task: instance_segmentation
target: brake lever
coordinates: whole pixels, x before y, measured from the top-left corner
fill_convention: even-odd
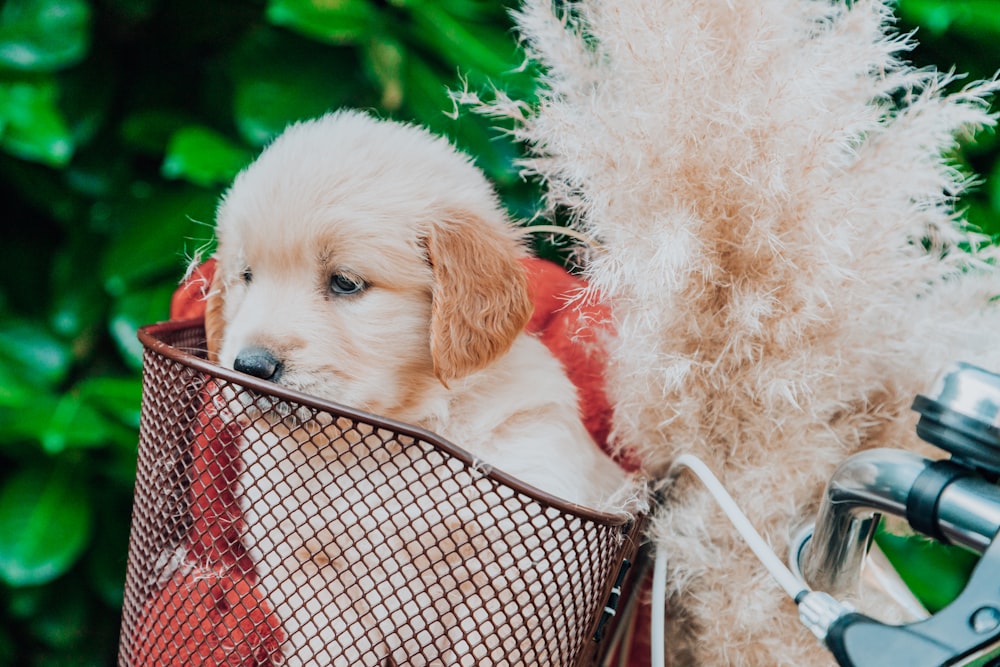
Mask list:
[[[927,619],[899,626],[889,625],[855,612],[847,613],[832,623],[824,642],[841,667],[883,667],[887,665],[905,665],[912,667],[990,666],[1000,664],[1000,541],[994,536],[960,595],[946,607]]]

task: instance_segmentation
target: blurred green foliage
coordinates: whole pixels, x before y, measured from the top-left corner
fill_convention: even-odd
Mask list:
[[[899,30],[905,31],[915,30],[919,47],[911,54],[913,63],[923,66],[934,66],[943,71],[953,70],[964,77],[952,87],[957,87],[973,81],[992,79],[1000,70],[1000,0],[898,0]],[[1000,237],[1000,148],[995,131],[988,130],[965,142],[958,160],[969,172],[981,175],[986,181],[963,201],[967,220],[998,242]]]
[[[416,121],[448,135],[478,158],[516,217],[530,217],[537,194],[519,179],[513,164],[519,151],[484,119],[467,113],[453,120],[447,89],[503,87],[520,99],[531,99],[533,79],[511,37],[505,2],[483,0],[6,0],[0,7],[0,191],[4,234],[0,249],[0,665],[111,665],[116,651],[138,425],[141,350],[134,335],[137,326],[165,318],[170,295],[189,260],[210,247],[212,213],[221,188],[286,123],[344,106],[373,109],[382,115]],[[1000,62],[1000,22],[993,1],[902,0],[903,27],[922,23],[925,45],[913,58],[989,77]],[[969,202],[971,219],[991,233],[1000,233],[1000,164],[994,135],[986,133],[957,156],[991,179]]]
[[[448,89],[485,90],[490,81],[521,97],[530,96],[534,83],[511,36],[511,23],[503,3],[472,0],[420,1],[314,0],[7,0],[0,8],[0,200],[4,205],[4,240],[0,249],[0,665],[109,665],[114,663],[127,544],[138,422],[141,349],[134,336],[137,326],[166,318],[170,296],[191,257],[209,246],[214,207],[222,187],[287,123],[345,106],[373,109],[382,115],[417,121],[455,138],[500,185],[510,206],[521,215],[531,211],[533,195],[511,166],[518,151],[482,118],[469,115],[453,121]]]

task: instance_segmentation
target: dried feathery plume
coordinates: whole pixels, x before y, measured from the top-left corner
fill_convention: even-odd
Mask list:
[[[1000,371],[1000,308],[989,306],[1000,285],[994,266],[1000,251],[960,222],[955,202],[973,182],[948,159],[959,136],[994,123],[986,102],[999,86],[994,80],[951,92],[956,77],[905,63],[912,36],[893,34],[889,4],[880,0],[636,0],[563,2],[557,11],[549,0],[528,0],[515,17],[530,56],[544,69],[536,108],[498,95],[486,111],[516,120],[515,135],[531,148],[523,169],[542,180],[548,208],[569,211],[575,228],[601,245],[585,268],[589,281],[611,304],[617,329],[608,384],[615,407],[615,440],[639,451],[651,476],[661,478],[677,455],[688,451],[706,460],[780,554],[798,525],[813,518],[818,497],[836,464],[861,449],[876,446],[917,447],[909,404],[948,362],[962,358]],[[795,620],[794,609],[765,577],[699,487],[683,482],[674,486],[652,532],[670,551],[675,665],[832,664]]]

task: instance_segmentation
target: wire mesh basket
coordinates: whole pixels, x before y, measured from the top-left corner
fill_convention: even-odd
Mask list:
[[[567,504],[488,467],[463,450],[426,431],[306,396],[212,365],[203,359],[204,333],[198,322],[146,326],[139,334],[145,348],[139,453],[119,656],[119,665],[498,665],[592,666],[600,661],[617,620],[612,617],[624,574],[638,547],[642,517],[605,514]]]

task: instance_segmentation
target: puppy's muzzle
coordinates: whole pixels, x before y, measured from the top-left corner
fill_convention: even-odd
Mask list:
[[[268,349],[256,347],[240,350],[234,361],[234,370],[273,382],[277,382],[283,371],[283,363]]]

